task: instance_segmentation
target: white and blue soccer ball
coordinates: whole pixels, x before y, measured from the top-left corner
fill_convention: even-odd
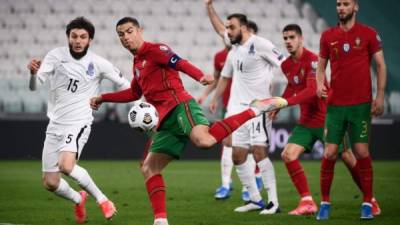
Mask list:
[[[152,104],[145,102],[139,100],[134,102],[133,105],[129,111],[128,116],[128,120],[129,124],[132,128],[140,130],[145,132],[151,130],[156,127],[159,121],[159,117],[156,109]]]

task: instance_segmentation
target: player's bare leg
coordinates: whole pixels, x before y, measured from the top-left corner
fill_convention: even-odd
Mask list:
[[[326,143],[324,152],[321,164],[320,179],[321,198],[321,202],[320,209],[317,215],[317,220],[325,220],[329,219],[330,209],[330,190],[333,179],[334,173],[334,169],[338,152],[338,145],[336,144]]]
[[[318,209],[312,197],[304,170],[299,160],[300,155],[305,151],[304,147],[297,144],[292,143],[288,143],[285,148],[281,155],[287,169],[290,177],[295,187],[301,198],[297,208],[289,212],[290,215],[310,215],[316,213]]]
[[[354,143],[353,146],[354,152],[357,159],[357,164],[359,165],[360,173],[360,178],[363,195],[363,201],[361,209],[361,219],[373,219],[372,210],[373,186],[373,173],[372,162],[371,158],[369,154],[369,147],[368,143]]]
[[[243,147],[233,146],[233,152],[232,157],[239,179],[244,187],[246,187],[249,194],[250,202],[246,203],[246,205],[238,207],[233,211],[240,212],[247,212],[255,210],[261,210],[265,207],[265,203],[263,201],[257,186],[255,178],[254,170],[254,166],[250,165],[247,160],[249,149]]]
[[[62,151],[59,158],[59,168],[62,173],[70,177],[77,182],[80,187],[86,191],[95,198],[103,214],[106,219],[110,219],[116,214],[116,209],[113,203],[109,200],[107,198],[101,191],[94,182],[88,173],[85,169],[76,164],[76,152]],[[78,214],[86,215],[84,208],[84,204],[79,204],[75,206],[76,210],[76,217],[78,217]],[[81,192],[81,196],[86,196],[86,193]]]
[[[347,149],[347,150],[343,152],[341,157],[344,163],[350,172],[354,181],[357,185],[360,190],[362,191],[360,173],[359,165],[357,164],[357,160],[353,153],[351,149]],[[379,205],[374,196],[371,201],[372,205],[372,212],[373,216],[377,216],[381,214],[381,210]]]
[[[153,211],[154,219],[154,225],[168,225],[166,207],[166,198],[165,191],[166,193],[165,183],[161,174],[162,170],[172,161],[175,159],[171,156],[163,153],[159,153],[149,152],[141,167],[141,171],[144,177],[145,181],[146,187],[152,207]]]
[[[261,146],[255,145],[251,146],[254,158],[260,170],[264,186],[267,192],[268,196],[268,203],[265,209],[260,212],[260,214],[265,215],[279,213],[280,211],[278,200],[276,182],[276,178],[274,168],[271,161],[268,157],[268,150],[266,146]]]

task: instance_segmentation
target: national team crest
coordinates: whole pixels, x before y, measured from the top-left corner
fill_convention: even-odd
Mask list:
[[[88,68],[86,72],[88,76],[94,76],[95,75],[94,66],[92,62],[90,62],[88,66]]]
[[[299,78],[296,74],[293,78],[293,80],[295,84],[299,84]]]
[[[350,48],[350,44],[348,43],[344,43],[343,45],[343,49],[347,54],[349,52]]]

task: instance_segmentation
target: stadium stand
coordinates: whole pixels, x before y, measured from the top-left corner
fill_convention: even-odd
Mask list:
[[[84,16],[90,19],[96,27],[96,34],[91,49],[95,52],[109,60],[122,71],[125,76],[130,80],[132,57],[120,44],[115,31],[115,24],[122,16],[133,16],[138,18],[144,28],[144,35],[146,39],[156,42],[160,41],[168,45],[183,57],[188,59],[207,73],[212,73],[212,66],[213,54],[222,48],[222,43],[215,33],[209,21],[202,1],[164,0],[144,1],[112,0],[83,0],[78,2],[71,0],[0,0],[0,43],[2,47],[0,54],[0,118],[6,118],[18,113],[41,114],[45,112],[46,95],[45,91],[32,93],[27,89],[28,75],[26,65],[31,57],[43,58],[47,51],[66,44],[65,25],[72,19],[78,16]],[[267,38],[276,44],[281,51],[285,52],[281,34],[281,30],[286,23],[297,23],[301,25],[304,31],[306,47],[317,53],[319,46],[319,35],[327,26],[327,22],[318,15],[310,3],[299,0],[252,0],[248,1],[234,0],[220,0],[215,2],[215,6],[220,16],[225,17],[232,12],[241,12],[247,14],[249,18],[257,23],[260,29],[259,35]],[[203,87],[187,76],[183,76],[184,83],[193,96],[198,96]],[[276,70],[275,94],[280,94],[286,81],[280,70]],[[397,111],[392,111],[399,113],[398,102],[399,93],[394,93],[389,101]],[[288,110],[280,120],[296,118],[294,110]],[[116,108],[117,114],[125,115],[129,108],[121,106]],[[115,89],[108,84],[103,84],[102,90],[111,91]],[[107,110],[103,109],[96,115],[104,115]]]

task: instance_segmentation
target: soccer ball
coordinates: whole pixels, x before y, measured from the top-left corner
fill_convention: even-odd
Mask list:
[[[140,101],[135,101],[128,114],[128,120],[129,124],[132,128],[140,130],[145,132],[151,130],[158,125],[159,117],[157,111],[155,107],[149,103],[145,102],[138,100]]]

